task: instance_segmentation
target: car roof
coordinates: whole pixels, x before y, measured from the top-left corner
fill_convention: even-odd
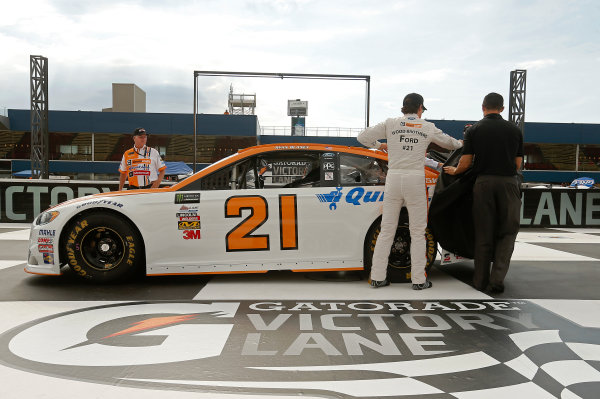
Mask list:
[[[369,149],[362,147],[356,147],[326,144],[308,143],[277,143],[271,144],[259,145],[241,149],[236,153],[212,164],[182,181],[170,187],[168,191],[175,191],[180,189],[210,173],[245,158],[260,154],[274,152],[304,151],[341,152],[372,157],[387,160],[387,153],[377,150]]]

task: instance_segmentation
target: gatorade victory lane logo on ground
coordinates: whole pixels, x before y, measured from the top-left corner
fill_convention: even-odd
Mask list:
[[[596,398],[600,388],[600,335],[596,329],[580,327],[527,301],[368,301],[363,302],[317,301],[168,302],[119,304],[84,309],[55,315],[27,323],[0,335],[0,362],[10,367],[56,377],[130,387],[207,392],[270,394],[299,394],[337,398],[412,397],[427,395],[437,398],[525,397],[530,398]]]

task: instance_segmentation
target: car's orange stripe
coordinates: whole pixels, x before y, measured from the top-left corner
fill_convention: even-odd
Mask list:
[[[57,274],[52,274],[44,273],[34,272],[30,271],[25,268],[24,267],[24,271],[27,273],[36,275],[53,276],[61,276],[62,274],[63,273]]]

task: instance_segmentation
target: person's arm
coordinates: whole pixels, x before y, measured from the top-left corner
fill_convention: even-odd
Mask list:
[[[519,131],[519,144],[515,160],[515,165],[518,172],[520,170],[522,165],[524,152],[523,147],[524,147],[523,142],[523,136],[521,131]]]
[[[378,139],[386,139],[385,121],[374,126],[369,127],[364,130],[358,135],[357,140],[367,148],[375,148],[383,151],[387,149],[387,144],[379,142]]]
[[[469,169],[472,163],[473,159],[473,155],[471,154],[464,154],[466,155],[462,155],[457,166],[456,167],[450,166],[444,167],[444,172],[450,175],[457,175],[462,173]]]
[[[429,167],[437,170],[441,165],[440,163],[430,158],[426,157],[425,158],[425,166],[427,166]]]
[[[166,166],[165,168],[159,171],[159,174],[157,180],[154,181],[151,188],[157,188],[160,186],[160,182],[161,183],[166,171]]]
[[[120,172],[119,188],[118,191],[122,191],[124,186],[125,181],[127,176],[126,173]]]
[[[517,171],[519,171],[521,168],[522,163],[523,159],[523,157],[516,157],[515,159],[515,163]]]
[[[117,191],[122,191],[124,186],[125,181],[127,177],[127,173],[128,169],[125,159],[125,153],[123,156],[119,167],[118,170],[120,174],[119,186],[119,190]]]
[[[433,128],[432,142],[446,149],[454,150],[463,147],[463,140],[458,140],[446,134],[441,130],[434,126]]]
[[[153,148],[151,151],[152,164],[151,167],[157,168],[158,176],[156,180],[152,182],[151,188],[158,188],[165,174],[166,170],[166,165],[163,160],[161,156],[157,150]]]

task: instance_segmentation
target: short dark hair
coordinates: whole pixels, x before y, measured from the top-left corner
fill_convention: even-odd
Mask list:
[[[423,110],[426,110],[423,97],[417,93],[411,93],[406,95],[403,101],[403,106],[401,110],[402,114],[413,114],[418,112],[420,106],[423,106]]]
[[[485,96],[483,102],[483,107],[489,110],[498,110],[502,108],[503,108],[503,98],[500,94],[492,92]]]

